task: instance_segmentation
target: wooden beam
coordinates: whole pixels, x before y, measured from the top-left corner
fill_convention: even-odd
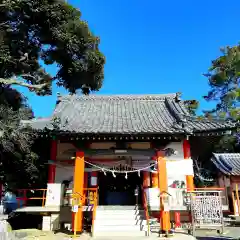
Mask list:
[[[95,156],[117,156],[146,156],[150,157],[155,155],[155,150],[153,149],[85,149],[81,150],[84,151],[85,157],[89,157],[91,158]],[[74,154],[74,151],[76,150],[68,150],[64,152],[67,153],[69,153],[67,152]]]

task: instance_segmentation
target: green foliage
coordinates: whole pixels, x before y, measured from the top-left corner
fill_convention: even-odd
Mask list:
[[[223,137],[222,137],[219,142],[215,145],[215,152],[220,152],[218,153],[227,152],[239,152],[239,150],[240,150],[238,145],[237,138],[235,135],[227,135]]]
[[[59,0],[0,0],[0,176],[1,180],[15,188],[34,183],[39,177],[39,171],[44,168],[39,162],[37,154],[33,152],[33,145],[36,135],[29,128],[21,126],[21,120],[26,120],[33,117],[33,113],[26,103],[26,99],[17,91],[10,87],[14,85],[25,87],[39,95],[44,95],[51,94],[52,85],[54,81],[60,86],[64,87],[71,93],[75,93],[79,90],[85,94],[99,90],[102,86],[105,58],[99,49],[99,38],[93,35],[90,31],[86,22],[80,19],[81,15],[80,11],[63,1]],[[55,76],[52,76],[46,72],[43,65],[57,65],[58,70]]]
[[[185,106],[191,115],[196,116],[196,112],[199,107],[199,102],[195,100],[185,100],[184,103]]]
[[[105,62],[105,58],[99,49],[99,44],[100,40],[91,33],[86,22],[80,19],[81,15],[80,11],[63,1],[55,0],[0,0],[0,39],[1,43],[0,48],[0,83],[7,84],[14,84],[26,87],[40,95],[51,94],[51,89],[53,81],[69,90],[72,94],[79,90],[86,94],[92,91],[96,91],[101,88],[103,79],[103,70]],[[57,64],[58,68],[58,73],[54,76],[50,76],[40,64],[41,59],[45,65]]]
[[[214,116],[218,118],[227,120],[236,121],[240,121],[240,83],[240,45],[236,46],[223,48],[221,50],[221,56],[216,59],[212,61],[212,64],[207,74],[204,74],[208,79],[210,90],[204,98],[208,101],[216,101],[216,107],[211,111],[206,113]],[[239,151],[238,143],[239,133],[232,135],[228,136],[224,136],[216,147],[216,151],[221,152],[230,152]]]
[[[0,180],[4,183],[6,183],[13,188],[15,188],[24,184],[26,188],[30,184],[35,182],[38,177],[38,170],[35,163],[38,157],[31,149],[31,146],[34,140],[35,136],[31,129],[26,128],[24,129],[21,127],[20,122],[23,118],[26,120],[32,118],[33,114],[30,108],[27,106],[25,98],[17,91],[7,86],[1,86],[0,89]]]
[[[213,111],[218,116],[235,120],[239,120],[240,118],[239,113],[240,87],[239,83],[240,79],[240,45],[232,47],[228,47],[221,49],[222,55],[215,60],[212,61],[212,65],[209,69],[209,72],[205,75],[208,79],[210,87],[211,88],[207,96],[203,97],[209,101],[216,101],[217,103],[216,107]]]

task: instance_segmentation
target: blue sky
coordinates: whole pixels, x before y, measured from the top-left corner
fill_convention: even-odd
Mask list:
[[[196,99],[201,101],[201,109],[207,109],[214,105],[205,102],[201,97],[209,91],[207,80],[201,74],[206,72],[212,60],[219,56],[219,48],[228,45],[235,45],[240,41],[239,18],[240,0],[225,0],[204,0],[198,1],[186,0],[182,1],[176,0],[169,1],[153,0],[80,0],[70,0],[69,2],[82,11],[82,19],[88,21],[90,28],[94,34],[99,36],[101,40],[100,48],[106,57],[105,76],[103,88],[98,93],[103,94],[149,94],[182,92],[182,99]],[[49,116],[54,108],[57,92],[66,93],[65,91],[54,86],[53,96],[45,97],[38,97],[31,93],[24,91],[24,94],[28,96],[30,105],[32,106],[36,116]],[[53,75],[56,71],[56,67],[50,67],[49,70]]]

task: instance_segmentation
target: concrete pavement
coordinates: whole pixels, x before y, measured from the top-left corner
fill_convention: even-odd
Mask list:
[[[240,238],[240,228],[238,227],[225,227],[224,230],[224,234],[221,235],[221,236],[215,231],[207,231],[209,230],[202,231],[204,230],[197,231],[197,239],[202,240],[219,240],[217,239],[226,240],[230,239],[239,240]]]
[[[192,236],[182,233],[174,233],[176,234],[172,237],[166,238],[161,238],[156,234],[152,234],[151,236],[147,237],[109,237],[96,237],[92,238],[89,234],[83,234],[79,237],[75,239],[78,240],[131,240],[159,240],[163,239],[178,240],[231,240],[229,239],[239,240],[240,238],[240,228],[234,227],[227,227],[229,228],[225,228],[225,234],[221,236],[218,235],[216,231],[207,231],[205,230],[197,231],[197,236],[196,238]],[[55,233],[49,232],[44,232],[37,230],[32,230],[28,229],[30,230],[20,230],[21,234],[16,235],[17,239],[21,240],[28,239],[26,235],[33,237],[37,237],[37,239],[42,240],[69,240],[72,238],[67,235],[62,233],[53,234]],[[25,231],[29,233],[27,235]]]
[[[101,237],[91,238],[89,239],[98,240],[130,240],[159,240],[163,239],[174,240],[196,240],[196,238],[192,236],[186,234],[176,233],[174,236],[166,238],[167,237],[159,237],[156,235],[152,235],[148,237]],[[78,238],[80,239],[82,240],[82,238]]]

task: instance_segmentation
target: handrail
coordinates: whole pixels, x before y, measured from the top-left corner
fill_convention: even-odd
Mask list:
[[[147,223],[148,231],[147,229],[147,234],[149,237],[150,233],[150,227],[149,214],[147,202],[147,198],[146,193],[143,187],[142,186],[143,198],[143,206],[144,208],[145,216]]]
[[[94,204],[94,197],[97,193],[97,188],[83,188],[83,195],[84,199],[82,201],[83,206],[90,206],[88,205],[93,206]],[[67,205],[71,202],[70,201],[72,194],[72,188],[66,188],[65,190],[65,194],[63,198],[63,199],[67,201],[68,202],[63,204],[65,205]],[[93,210],[93,207],[92,208]]]
[[[97,188],[83,188],[83,191],[96,191]],[[73,188],[65,188],[65,190],[73,190]]]
[[[204,191],[202,190],[206,191],[204,190],[209,191],[207,190],[214,191],[221,191],[225,190],[225,188],[221,188],[211,187],[195,188],[194,189],[193,191],[188,190],[188,188],[181,188],[168,186],[171,188],[175,188],[181,190],[187,190],[188,192],[199,191]]]
[[[22,197],[18,197],[18,195],[16,198],[18,202],[18,206],[20,205],[20,201],[23,201],[23,206],[26,206],[27,205],[27,201],[30,200],[42,200],[42,206],[46,205],[45,204],[46,197],[46,193],[47,189],[19,189],[17,190],[18,194],[23,193],[23,196]],[[30,191],[34,193],[34,192],[38,191],[42,191],[42,197],[27,197],[27,192]]]
[[[46,200],[46,194],[47,190],[46,188],[42,188],[36,189],[38,188],[34,188],[30,189],[17,189],[18,195],[21,194],[22,196],[17,196],[18,207],[22,206],[21,205],[21,201],[24,207],[27,206],[27,202],[30,200],[42,200],[42,207],[44,207]],[[39,192],[37,191],[42,191],[42,195],[40,198],[40,193],[36,195],[38,195],[39,196],[33,197],[27,197],[27,193],[30,192]],[[83,191],[86,192],[92,191],[93,192],[97,192],[97,188],[83,188]],[[69,196],[65,196],[64,199],[69,199],[71,195],[69,192]],[[72,190],[72,188],[67,188],[64,190]],[[85,198],[81,201],[85,203],[85,199],[87,198],[83,197]],[[86,195],[85,193],[84,196]]]

